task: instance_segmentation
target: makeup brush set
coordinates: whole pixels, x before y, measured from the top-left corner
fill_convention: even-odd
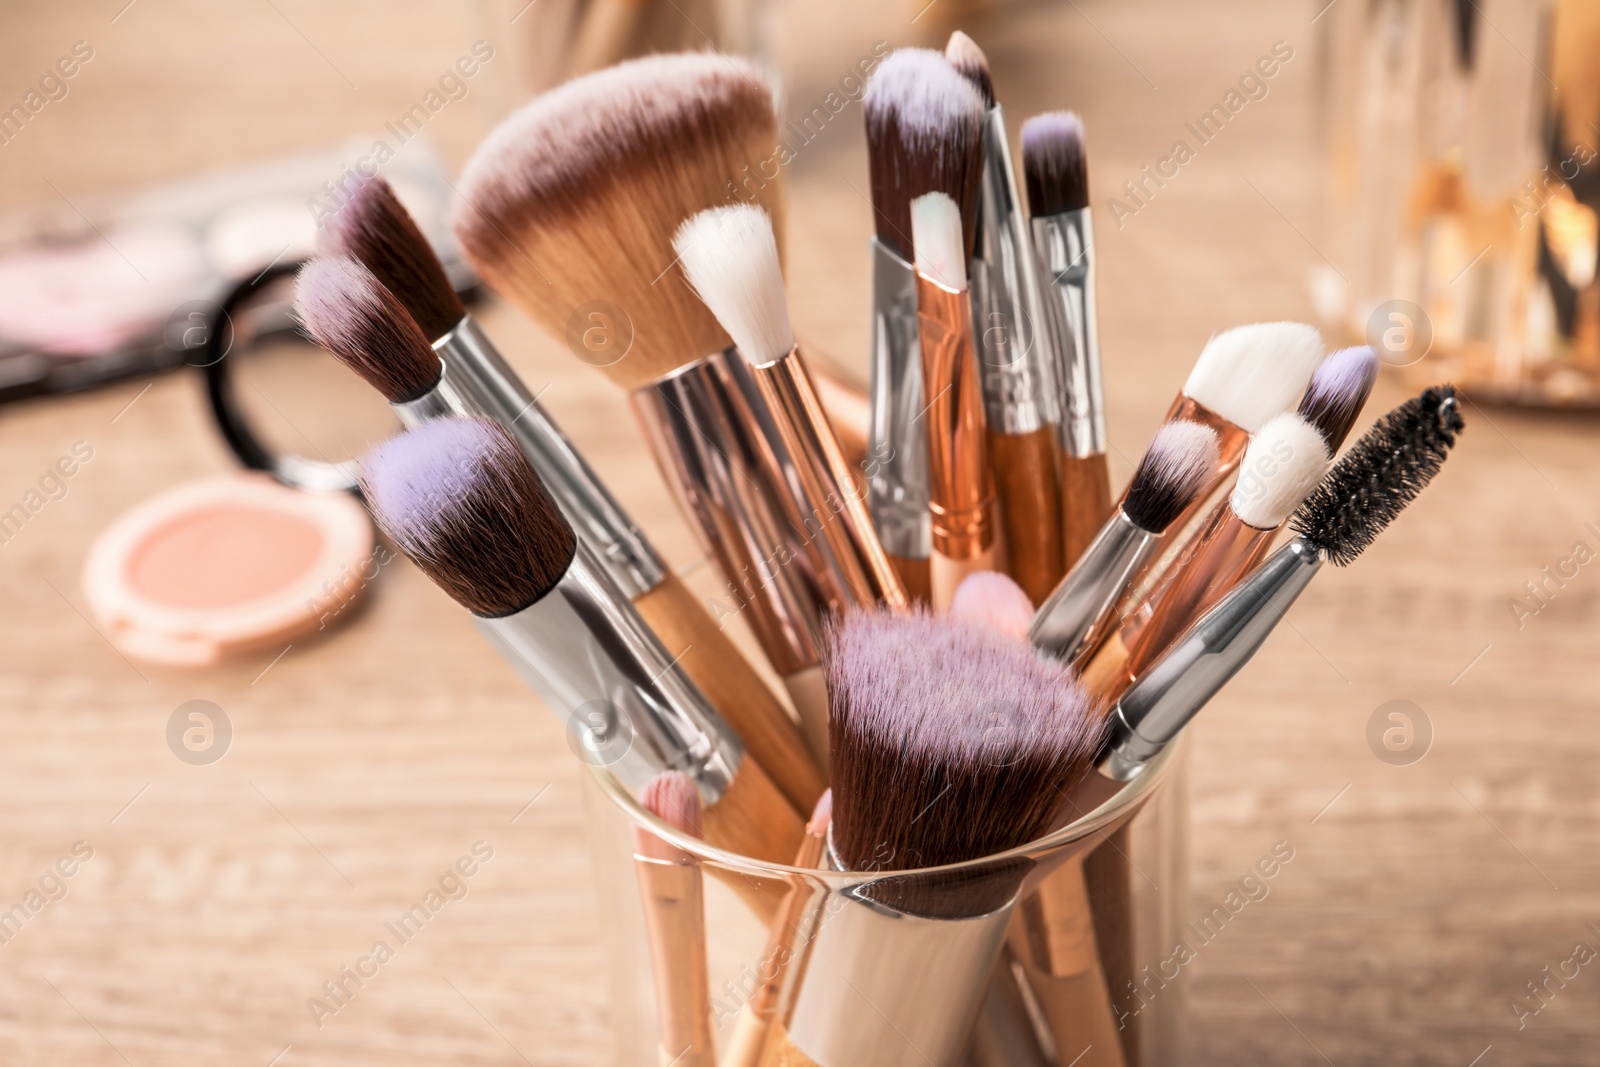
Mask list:
[[[1023,125],[1024,207],[982,52],[959,33],[946,53],[902,49],[882,62],[864,97],[874,215],[871,438],[865,465],[847,459],[790,323],[781,275],[783,204],[777,183],[741,187],[746,165],[771,154],[778,123],[771,87],[748,63],[716,54],[650,56],[580,78],[536,98],[487,137],[461,177],[456,237],[485,283],[561,339],[594,307],[621,321],[629,343],[590,361],[627,393],[663,476],[724,579],[788,700],[781,699],[671,570],[458,300],[426,241],[381,178],[368,181],[328,224],[323,256],[302,270],[295,304],[308,333],[387,398],[407,428],[362,461],[363,497],[386,536],[459,604],[557,715],[633,823],[632,863],[654,997],[654,1053],[677,1066],[1146,1063],[1117,1003],[1134,974],[1124,855],[1110,843],[1151,791],[1182,728],[1253,655],[1323,563],[1349,564],[1437,473],[1463,424],[1452,388],[1431,388],[1386,415],[1335,462],[1376,378],[1370,348],[1325,354],[1316,330],[1288,322],[1240,326],[1210,339],[1118,501],[1107,467],[1083,124],[1066,112]],[[768,940],[753,988],[734,1011],[712,1010],[714,891],[739,899]]]

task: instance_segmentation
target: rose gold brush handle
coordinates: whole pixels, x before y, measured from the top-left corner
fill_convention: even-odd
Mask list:
[[[635,855],[635,868],[641,888],[655,991],[660,1063],[691,1067],[716,1067],[711,1021],[702,875],[699,864],[692,861],[670,861]]]
[[[870,400],[864,391],[847,381],[829,365],[829,360],[819,358],[808,361],[818,396],[847,461],[853,471],[864,478],[870,436]]]

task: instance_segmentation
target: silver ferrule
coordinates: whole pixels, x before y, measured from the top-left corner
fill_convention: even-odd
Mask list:
[[[1030,433],[1060,421],[1053,351],[1045,338],[1040,288],[1026,215],[1021,206],[1001,107],[987,110],[983,123],[984,165],[979,190],[978,238],[969,272],[971,310],[986,419],[989,429],[1006,434]]]
[[[405,428],[410,429],[427,422],[449,417],[494,417],[478,403],[464,394],[454,373],[441,361],[440,378],[432,390],[413,400],[391,405]]]
[[[994,963],[1003,943],[1012,908],[1011,904],[986,914],[963,919],[932,919],[901,913],[854,892],[826,897],[810,944],[803,981],[793,996],[787,1036],[818,1067],[946,1067],[964,1062],[969,1035],[988,987]]]
[[[1045,325],[1043,333],[1053,346],[1064,411],[1060,425],[1063,450],[1070,456],[1079,458],[1107,452],[1104,395],[1098,333],[1093,231],[1090,208],[1032,219],[1033,247],[1036,254]]]
[[[893,556],[914,560],[928,559],[931,549],[927,429],[923,415],[922,377],[915,269],[875,237],[871,241],[873,272],[869,444],[867,463],[868,504],[874,528],[885,551]]]
[[[1070,664],[1090,645],[1090,638],[1104,628],[1103,620],[1119,601],[1131,577],[1159,539],[1159,535],[1138,527],[1118,508],[1075,565],[1035,615],[1029,634],[1031,644]]]
[[[667,568],[650,543],[548,415],[470,315],[433,344],[459,394],[486,415],[501,423],[514,436],[580,539],[590,546],[630,600],[656,588],[666,578]]]
[[[743,745],[648,627],[591,549],[581,541],[566,574],[541,600],[517,613],[499,618],[477,618],[477,623],[503,655],[566,723],[568,744],[583,761],[608,768],[623,785],[635,790],[661,771],[680,771],[695,781],[706,804],[715,803],[727,790],[743,759]]]
[[[1198,711],[1247,663],[1320,568],[1323,562],[1319,550],[1297,539],[1279,549],[1193,625],[1122,695],[1112,716],[1112,741],[1100,764],[1102,772],[1119,781],[1129,781],[1182,730]]]

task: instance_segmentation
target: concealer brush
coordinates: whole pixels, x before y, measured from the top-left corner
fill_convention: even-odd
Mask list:
[[[639,616],[589,548],[579,542],[516,444],[498,425],[484,420],[448,418],[422,423],[372,450],[361,464],[361,485],[378,525],[425,574],[474,615],[482,632],[572,730],[581,731],[585,746],[624,786],[636,789],[661,771],[678,770],[691,778],[705,803],[706,838],[719,848],[780,863],[793,855],[802,834],[802,820]]]
[[[971,167],[968,155],[948,152],[949,138],[940,133],[953,125],[967,127],[983,110],[983,99],[938,51],[906,48],[891,52],[868,82],[862,103],[866,132],[871,198],[874,210],[871,360],[870,364],[871,434],[869,444],[869,508],[879,537],[908,590],[923,604],[931,599],[928,434],[924,409],[916,279],[912,241],[911,202],[916,196],[950,186],[950,167]]]
[[[1024,123],[1021,132],[1023,167],[1030,208],[1032,244],[1043,301],[1036,344],[1050,346],[1063,401],[1060,431],[1064,551],[1068,569],[1077,562],[1111,511],[1102,363],[1097,318],[1096,267],[1083,126],[1076,113],[1065,111],[1034,116]]]
[[[717,1067],[711,1024],[703,882],[700,864],[693,856],[641,826],[633,826],[634,861],[650,950],[657,1022],[659,1063],[665,1067]],[[691,838],[703,838],[701,797],[693,781],[679,772],[667,771],[652,777],[639,791],[640,806],[671,829]]]
[[[515,439],[577,535],[732,728],[798,811],[806,809],[823,789],[822,775],[791,719],[734,645],[666,566],[637,527],[535,401],[514,409],[504,401],[526,391],[513,371],[486,346],[457,347],[452,338],[482,336],[469,318],[454,319],[445,295],[454,296],[428,246],[385,186],[376,191],[367,186],[340,212],[345,235],[337,242],[379,264],[410,298],[406,306],[426,314],[436,336],[441,323],[454,322],[432,347],[392,290],[362,264],[346,258],[320,258],[301,269],[295,299],[297,315],[317,341],[387,398],[406,427],[449,416],[494,418]],[[505,382],[507,390],[482,388],[488,379]],[[488,364],[476,362],[481,351],[491,354]],[[480,376],[467,368],[476,366],[489,372]]]
[[[492,132],[467,165],[461,183],[466,203],[456,219],[457,238],[478,273],[554,335],[564,336],[576,312],[603,306],[630,345],[607,355],[601,371],[629,392],[652,449],[685,514],[729,580],[729,613],[743,613],[799,708],[822,704],[819,632],[823,614],[880,601],[900,607],[907,602],[896,575],[874,570],[874,560],[829,558],[836,541],[809,534],[826,516],[843,523],[826,503],[801,496],[801,479],[749,368],[730,348],[730,338],[673,267],[672,238],[684,219],[733,199],[747,169],[770,155],[777,134],[772,92],[752,65],[717,54],[651,56],[571,81],[534,100]],[[764,183],[750,192],[777,219],[778,186]]]
[[[973,39],[958,30],[951,35],[944,54],[955,69],[977,89],[986,106],[981,119],[982,167],[976,210],[976,240],[969,267],[969,283],[990,456],[1000,513],[1006,569],[1036,603],[1049,595],[1064,574],[1063,501],[1059,484],[1060,428],[1059,381],[1052,344],[1041,334],[1048,329],[1028,222],[1017,187],[1003,111],[996,101],[987,58]],[[1095,530],[1109,512],[1109,494],[1094,520]]]
[[[960,581],[971,573],[996,569],[999,547],[995,529],[994,484],[988,455],[966,282],[967,257],[961,240],[962,224],[957,202],[944,192],[930,192],[912,201],[924,407],[929,446],[931,603],[936,611],[946,610]]]
[[[887,574],[891,566],[873,531],[864,496],[832,430],[790,324],[777,245],[769,216],[760,208],[749,204],[705,210],[683,223],[673,243],[687,281],[731,337],[740,356],[747,361],[801,481],[803,498],[828,504],[810,535],[833,543],[825,558],[836,561],[870,560],[874,569]],[[809,704],[802,711],[801,725],[814,756],[825,764],[828,754],[826,709]],[[855,587],[862,576],[838,575],[835,584]]]

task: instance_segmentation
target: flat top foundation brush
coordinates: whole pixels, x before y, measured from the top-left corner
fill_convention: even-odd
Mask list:
[[[495,424],[474,419],[442,419],[421,424],[373,450],[362,463],[361,483],[377,522],[401,550],[454,599],[474,614],[486,635],[572,729],[588,729],[587,745],[625,785],[636,786],[665,769],[690,776],[705,801],[707,839],[720,848],[781,863],[792,856],[801,836],[801,820],[680,668],[572,531],[511,438]]]
[[[304,268],[300,288],[301,318],[323,345],[387,397],[407,425],[446,415],[484,415],[501,423],[518,443],[580,539],[587,544],[684,669],[738,733],[797,810],[807,810],[824,787],[819,761],[811,757],[787,712],[695,595],[674,575],[642,532],[462,307],[430,246],[383,178],[365,182],[336,216],[329,245],[348,251],[365,265],[325,266],[320,259]]]

